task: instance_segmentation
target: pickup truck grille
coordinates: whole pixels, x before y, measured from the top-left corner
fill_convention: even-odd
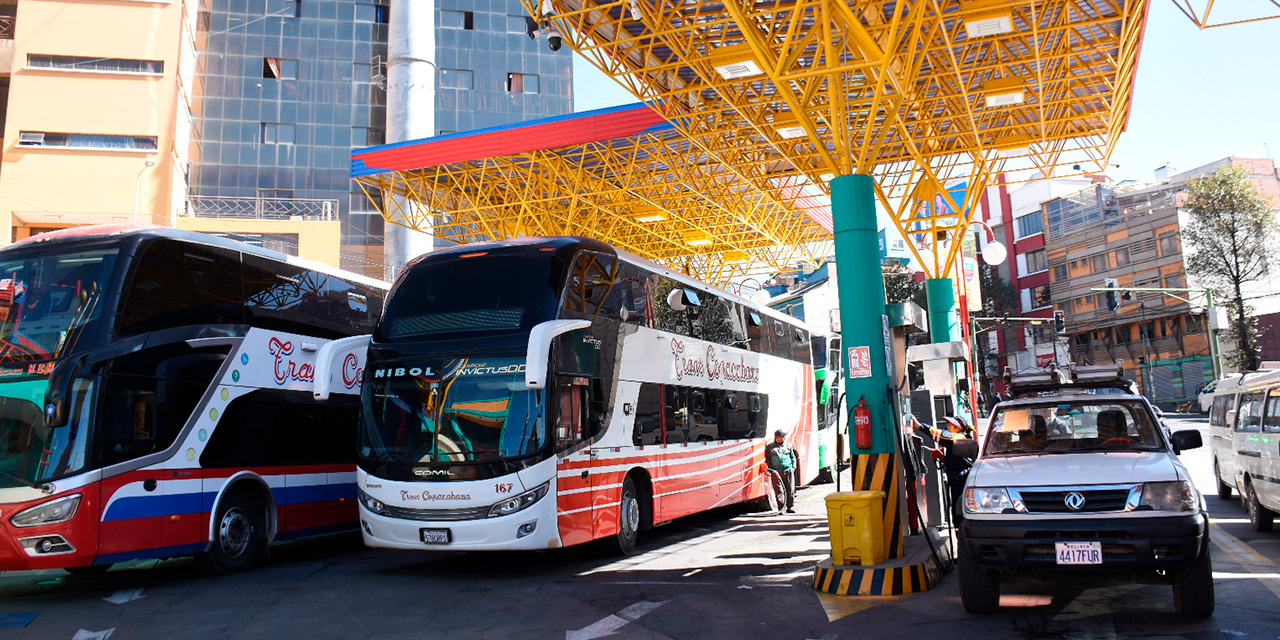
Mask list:
[[[1089,513],[1125,511],[1127,502],[1133,487],[1126,486],[1101,489],[1017,490],[1017,492],[1028,513]],[[1084,498],[1083,505],[1074,509],[1068,506],[1067,496],[1074,493],[1079,494]]]

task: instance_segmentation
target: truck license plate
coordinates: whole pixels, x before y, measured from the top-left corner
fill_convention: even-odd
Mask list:
[[[447,544],[451,542],[450,528],[421,528],[420,533],[422,542],[430,544]]]
[[[1102,564],[1101,542],[1055,542],[1057,565],[1093,565]]]

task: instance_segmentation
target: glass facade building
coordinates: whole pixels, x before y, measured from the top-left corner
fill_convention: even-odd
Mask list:
[[[393,16],[389,0],[203,0],[197,24],[198,67],[193,110],[194,129],[189,180],[192,215],[224,215],[227,210],[247,211],[246,216],[336,220],[341,221],[341,268],[382,277],[383,220],[374,206],[350,177],[349,150],[385,142],[387,36]],[[545,40],[531,40],[525,35],[523,7],[518,0],[437,0],[435,61],[437,69],[436,132],[453,132],[572,112],[572,54],[568,48],[551,53]]]

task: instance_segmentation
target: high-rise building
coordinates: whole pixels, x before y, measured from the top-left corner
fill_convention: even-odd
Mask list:
[[[48,229],[85,224],[135,221],[156,224],[213,232],[382,277],[383,221],[372,201],[350,178],[349,150],[385,141],[387,40],[392,15],[388,0],[177,0],[173,2],[108,2],[60,0],[0,0],[0,105],[7,101],[3,163],[0,167],[0,221],[8,217],[14,240]],[[435,13],[437,86],[435,122],[437,135],[572,112],[572,54],[568,47],[552,53],[546,41],[527,38],[524,6],[518,0],[437,0]]]

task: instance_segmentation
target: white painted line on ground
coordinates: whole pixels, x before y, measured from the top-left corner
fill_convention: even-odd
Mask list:
[[[629,623],[635,621],[666,603],[667,601],[654,602],[646,601],[640,601],[625,608],[614,615],[609,616],[579,630],[566,630],[566,640],[591,640],[605,636],[610,635]]]
[[[120,590],[115,592],[112,596],[102,598],[106,601],[117,605],[122,604],[145,597],[142,593],[143,589],[136,589]]]
[[[78,630],[71,640],[107,640],[114,632],[116,628],[112,628],[102,631],[90,631],[82,629]]]

